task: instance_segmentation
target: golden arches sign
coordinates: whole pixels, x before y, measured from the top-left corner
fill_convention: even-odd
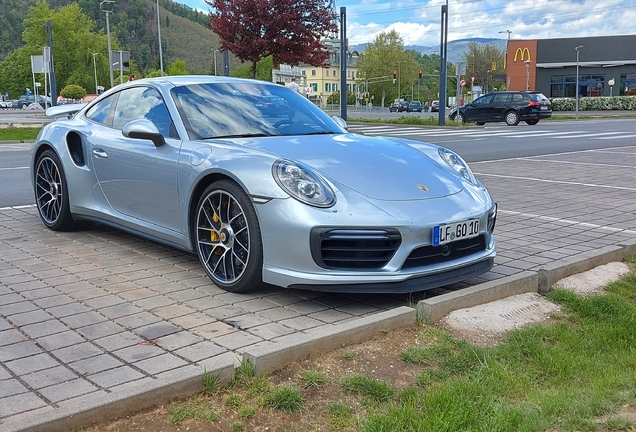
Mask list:
[[[527,47],[523,48],[517,48],[514,58],[514,62],[517,62],[517,59],[519,55],[521,61],[530,60],[530,53],[529,49]],[[527,54],[527,59],[525,58],[526,56]]]

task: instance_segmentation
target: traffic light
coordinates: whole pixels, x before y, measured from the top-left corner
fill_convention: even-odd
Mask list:
[[[420,69],[419,74],[419,79],[423,78],[422,77],[422,72]]]
[[[397,71],[394,70],[393,75],[393,83],[395,83],[397,78]]]

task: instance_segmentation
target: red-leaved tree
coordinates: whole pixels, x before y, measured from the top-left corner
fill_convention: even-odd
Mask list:
[[[256,63],[262,58],[272,55],[274,65],[287,64],[294,66],[304,63],[314,66],[322,66],[329,57],[329,53],[321,43],[321,38],[339,29],[336,23],[337,16],[330,0],[205,0],[212,9],[210,16],[210,28],[220,37],[221,49],[229,51],[244,62],[252,62],[252,78],[256,77]]]

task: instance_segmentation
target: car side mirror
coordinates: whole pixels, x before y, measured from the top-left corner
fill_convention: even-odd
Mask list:
[[[164,138],[159,131],[155,124],[146,119],[137,119],[139,120],[134,120],[126,124],[122,130],[122,134],[126,137],[134,139],[146,139],[152,141],[157,148],[165,143]]]
[[[345,120],[338,116],[332,116],[332,120],[340,127],[346,130],[348,130],[348,126]]]

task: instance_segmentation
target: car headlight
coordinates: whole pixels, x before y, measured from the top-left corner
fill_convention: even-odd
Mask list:
[[[465,161],[457,154],[450,150],[443,148],[439,148],[439,154],[444,161],[455,171],[467,180],[476,186],[478,186],[478,183],[472,172]]]
[[[272,172],[275,180],[290,196],[306,204],[317,207],[326,208],[335,205],[335,194],[325,179],[309,168],[287,160],[277,160],[272,167]]]

